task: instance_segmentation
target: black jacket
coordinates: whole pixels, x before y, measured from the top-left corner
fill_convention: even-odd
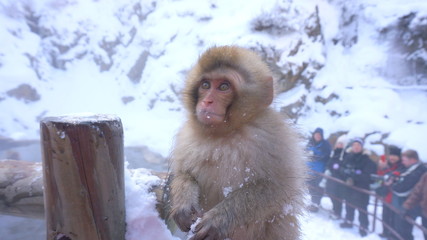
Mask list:
[[[332,155],[329,161],[328,160],[327,168],[330,172],[332,177],[342,180],[345,180],[344,176],[341,174],[341,170],[345,153],[346,152],[342,149],[335,149],[332,153]],[[326,189],[325,189],[327,193],[334,197],[344,198],[346,193],[345,190],[345,186],[344,186],[340,183],[333,181],[335,180],[328,179],[326,183]]]
[[[404,198],[408,197],[414,187],[418,182],[423,174],[427,172],[427,168],[420,162],[416,164],[404,169],[400,172],[400,176],[398,180],[392,186],[392,190],[394,194],[401,198]]]
[[[365,189],[369,190],[370,185],[372,181],[371,179],[371,175],[377,173],[377,166],[370,158],[367,154],[363,153],[348,153],[344,158],[343,164],[343,168],[341,172],[344,176],[347,181],[350,178],[354,181],[354,186]]]
[[[332,155],[330,159],[327,164],[327,169],[331,172],[331,176],[337,178],[341,180],[345,180],[343,175],[341,172],[341,168],[343,168],[343,163],[345,155],[345,153],[344,149],[340,148],[333,150]]]

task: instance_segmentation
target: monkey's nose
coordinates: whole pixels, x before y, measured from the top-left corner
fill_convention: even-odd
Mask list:
[[[213,100],[203,100],[203,104],[206,106],[211,105],[213,102]]]

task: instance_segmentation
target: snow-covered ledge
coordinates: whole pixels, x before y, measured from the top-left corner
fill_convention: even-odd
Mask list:
[[[174,239],[156,210],[156,204],[162,200],[156,197],[155,191],[163,189],[164,178],[167,174],[152,172],[147,169],[125,169],[126,222],[127,224],[126,240],[161,239]],[[41,163],[5,159],[0,161],[0,214],[40,219],[44,218],[43,184],[42,167]],[[157,195],[160,197],[161,193]]]

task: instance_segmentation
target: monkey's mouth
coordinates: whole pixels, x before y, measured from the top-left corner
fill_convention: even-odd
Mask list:
[[[202,115],[216,117],[223,117],[226,115],[224,114],[219,114],[217,113],[204,110],[199,111],[197,114],[200,115]]]
[[[219,114],[217,113],[204,110],[202,110],[197,112],[197,116],[200,122],[207,124],[213,124],[223,122],[225,118],[225,114]]]

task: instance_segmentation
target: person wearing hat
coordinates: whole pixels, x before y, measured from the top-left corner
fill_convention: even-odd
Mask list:
[[[308,151],[312,153],[311,161],[307,163],[309,168],[312,172],[310,178],[308,182],[309,187],[309,191],[311,198],[312,204],[308,208],[309,211],[314,212],[318,212],[323,192],[323,191],[319,185],[322,179],[322,177],[314,173],[315,172],[324,173],[326,165],[329,160],[330,155],[331,151],[331,147],[328,141],[324,139],[324,133],[322,128],[316,128],[312,135],[311,139],[308,146]]]
[[[330,174],[330,176],[340,180],[345,181],[344,177],[341,173],[340,169],[342,168],[344,158],[348,143],[347,136],[346,134],[340,136],[337,140],[335,144],[334,149],[331,154],[331,157],[327,165],[327,170]],[[333,212],[330,217],[333,219],[341,219],[342,209],[343,203],[339,199],[344,198],[344,190],[343,185],[334,181],[329,178],[326,182],[326,193],[331,197],[331,201],[333,205]]]
[[[391,186],[393,194],[392,199],[392,205],[398,209],[404,212],[404,203],[408,198],[410,194],[414,188],[421,178],[423,174],[427,172],[427,169],[424,165],[419,159],[418,153],[414,150],[407,150],[402,153],[402,163],[404,167],[400,174],[398,178],[392,178],[384,184]],[[394,228],[402,238],[406,240],[410,240],[414,239],[412,233],[413,225],[406,221],[404,217],[405,216],[395,215],[394,222]],[[421,211],[418,205],[418,207],[412,209],[407,212],[407,216],[415,219],[420,213]]]
[[[347,184],[362,189],[369,190],[371,182],[371,175],[376,173],[377,167],[375,163],[370,158],[363,148],[364,142],[362,138],[355,138],[351,144],[351,151],[344,157],[342,173]],[[359,215],[359,226],[360,224],[359,232],[362,237],[367,236],[367,231],[369,223],[368,217],[366,212],[369,202],[369,195],[346,186],[345,192],[346,190],[346,214],[345,221],[339,225],[342,228],[352,228],[355,212],[355,207],[357,207]]]
[[[377,175],[382,176],[387,179],[399,175],[399,171],[403,166],[401,163],[401,149],[395,146],[389,146],[386,155],[382,155],[378,163],[378,168]],[[383,228],[383,232],[379,236],[383,238],[387,238],[392,236],[390,229],[387,226],[394,228],[394,213],[388,206],[384,204],[382,212]],[[392,202],[392,193],[389,187],[385,185],[383,181],[381,181],[381,185],[376,191],[377,194],[383,197],[384,202],[391,204]]]

